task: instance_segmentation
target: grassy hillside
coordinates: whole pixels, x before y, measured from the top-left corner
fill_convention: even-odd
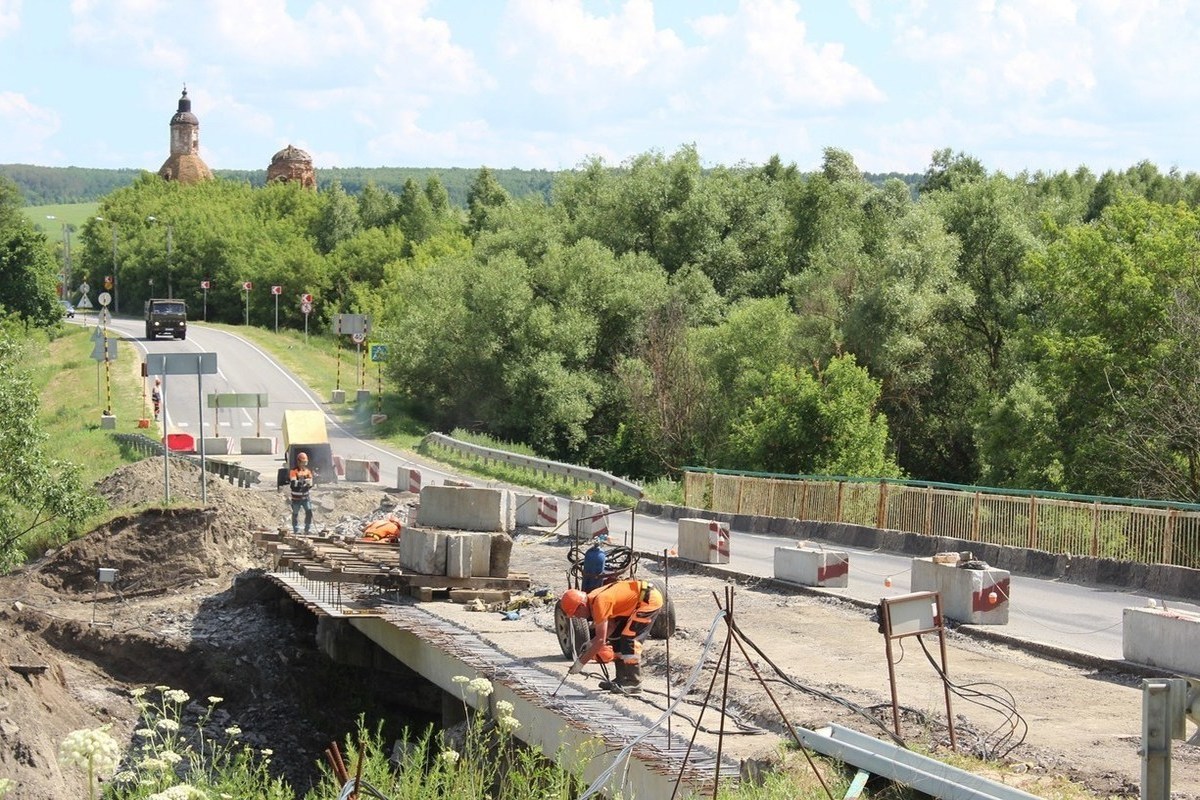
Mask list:
[[[88,220],[95,216],[99,205],[98,201],[85,203],[41,205],[37,206],[26,206],[24,210],[27,216],[35,226],[41,227],[52,240],[61,233],[61,226],[67,223],[73,230],[79,228]]]

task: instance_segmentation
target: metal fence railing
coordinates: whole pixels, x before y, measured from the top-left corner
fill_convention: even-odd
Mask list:
[[[204,461],[204,468],[208,473],[217,475],[242,488],[248,488],[261,480],[261,474],[257,471],[239,465],[207,457]],[[123,445],[143,454],[162,456],[164,448],[163,442],[140,434],[114,434],[115,438]],[[171,452],[169,457],[186,461],[199,467],[201,461],[188,455]]]
[[[1200,568],[1200,505],[1142,500],[1031,492],[922,482],[863,479],[828,476],[794,476],[742,473],[688,467],[684,474],[684,505],[726,513],[848,523],[968,541],[1146,563]]]

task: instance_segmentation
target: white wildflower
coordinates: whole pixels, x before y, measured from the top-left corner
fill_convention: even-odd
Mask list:
[[[140,728],[135,731],[135,735],[144,738],[149,738],[154,737],[155,733],[152,729],[148,728]]]
[[[513,715],[514,707],[512,703],[508,701],[501,700],[496,702],[495,707],[497,715],[501,717]]]
[[[180,754],[170,750],[164,750],[158,756],[165,762],[172,765],[177,764],[184,759]]]
[[[170,702],[180,704],[186,703],[191,697],[184,691],[175,689],[171,689],[163,693],[164,699]]]
[[[179,731],[180,726],[178,722],[173,719],[163,719],[159,719],[156,723],[156,727],[164,731],[171,733]]]
[[[221,703],[223,700],[223,698],[218,696],[209,696],[207,699],[210,704],[215,705]]]
[[[242,733],[242,729],[237,726],[232,726],[225,729],[226,734],[231,737],[236,737]]]
[[[130,691],[131,696],[135,698],[139,698],[145,695],[147,689],[144,687],[139,687]]]
[[[467,690],[482,697],[488,697],[493,691],[493,687],[490,681],[485,678],[475,678],[467,683]]]
[[[208,800],[207,794],[201,790],[188,784],[179,784],[163,791],[149,796],[146,800]]]
[[[461,675],[456,675],[452,677],[452,682],[459,684],[463,684],[468,683],[469,679],[467,676]]]
[[[460,755],[457,751],[450,749],[441,751],[439,755],[441,760],[449,764],[454,764],[458,762]]]
[[[95,729],[83,729],[70,732],[59,747],[59,761],[66,766],[75,766],[85,770],[91,769],[93,774],[111,774],[119,764],[120,758],[119,746],[114,738],[107,733],[108,725]]]
[[[507,732],[511,732],[514,731],[520,727],[520,722],[513,716],[501,716],[497,721],[498,727]]]

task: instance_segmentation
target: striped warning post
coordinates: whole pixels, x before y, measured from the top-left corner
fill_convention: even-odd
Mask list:
[[[557,526],[558,506],[557,497],[551,496],[537,496],[537,525],[551,527]]]
[[[708,526],[709,533],[710,558],[708,563],[728,564],[730,556],[730,533],[728,524],[723,522],[711,521]]]

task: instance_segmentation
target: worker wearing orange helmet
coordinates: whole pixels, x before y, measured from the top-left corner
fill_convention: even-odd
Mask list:
[[[314,480],[314,476],[308,465],[308,454],[301,451],[296,457],[295,467],[289,472],[292,530],[293,534],[299,534],[298,523],[300,510],[304,510],[305,514],[304,532],[306,536],[311,533],[313,514],[311,499],[311,491]]]
[[[585,594],[577,589],[567,590],[560,599],[560,605],[566,616],[591,620],[593,627],[593,637],[571,668],[570,673],[579,673],[586,661],[595,660],[601,663],[616,661],[615,681],[601,681],[600,687],[606,690],[635,694],[641,692],[641,671],[640,662],[641,642],[649,633],[655,619],[664,604],[662,594],[647,581],[624,580],[608,584]]]

